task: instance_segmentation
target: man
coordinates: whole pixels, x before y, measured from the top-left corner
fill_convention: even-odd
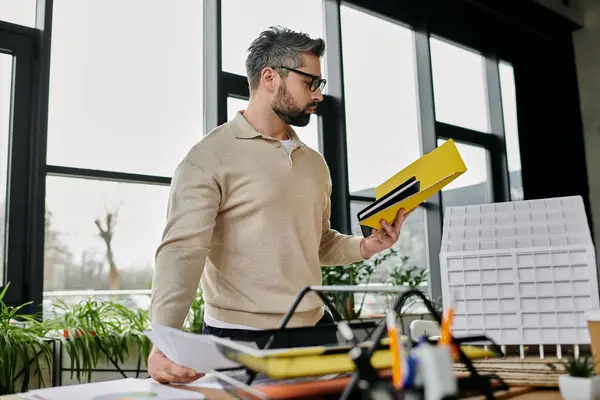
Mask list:
[[[194,146],[177,168],[172,179],[166,224],[162,242],[157,250],[150,311],[153,323],[181,328],[201,280],[206,303],[204,333],[265,343],[261,330],[275,328],[302,288],[321,284],[321,266],[345,264],[369,258],[396,243],[405,216],[401,210],[393,224],[383,223],[383,231],[375,231],[367,238],[341,234],[329,228],[331,183],[329,171],[322,155],[302,143],[290,126],[306,126],[312,114],[323,97],[321,92],[326,82],[321,77],[320,61],[325,49],[324,41],[282,28],[272,28],[261,33],[249,48],[246,67],[250,91],[250,101],[245,111],[239,113],[229,122],[216,128]],[[149,375],[161,382],[188,382],[198,378],[199,374],[171,362],[155,347],[148,360]],[[329,319],[318,296],[312,295],[302,300],[288,327],[312,326]],[[291,346],[307,343],[305,335],[291,339]]]

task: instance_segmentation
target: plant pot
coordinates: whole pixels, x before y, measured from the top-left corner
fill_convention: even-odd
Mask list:
[[[565,374],[559,376],[559,387],[561,395],[564,400],[596,400],[600,399],[600,376],[594,376],[589,378],[575,377]]]
[[[75,338],[79,338],[79,337],[84,335],[84,333],[83,329],[78,329],[75,334]],[[70,337],[69,331],[67,329],[63,329],[63,334],[65,338],[69,339]],[[92,330],[90,330],[89,333],[92,336],[96,336],[96,333]]]

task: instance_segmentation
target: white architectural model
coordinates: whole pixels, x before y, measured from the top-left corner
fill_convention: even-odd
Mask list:
[[[444,307],[448,306],[451,295],[454,303],[455,314],[453,335],[460,336],[484,333],[499,344],[506,345],[566,345],[589,344],[590,340],[587,329],[586,310],[599,307],[598,277],[594,249],[582,198],[575,196],[571,197],[447,208],[445,212],[442,245],[440,256]]]

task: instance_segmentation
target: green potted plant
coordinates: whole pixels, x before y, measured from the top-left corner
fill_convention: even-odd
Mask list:
[[[44,374],[49,379],[50,373],[44,372],[50,370],[53,356],[51,342],[48,338],[49,324],[39,321],[39,316],[20,314],[19,310],[32,303],[26,303],[17,307],[8,306],[3,300],[9,287],[8,283],[0,294],[0,395],[27,391],[31,386],[32,382],[37,382],[37,387],[43,387],[51,383],[44,380]]]
[[[391,270],[388,282],[395,286],[406,286],[411,289],[419,289],[422,284],[427,283],[427,279],[428,273],[427,269],[413,265],[408,265],[408,261],[409,257],[405,255],[399,257],[399,261],[395,263]]]
[[[87,382],[91,381],[92,370],[98,363],[100,357],[106,356],[105,352],[114,353],[111,344],[106,342],[115,324],[114,315],[106,304],[94,299],[89,299],[70,306],[61,299],[57,299],[54,303],[54,309],[61,316],[56,319],[62,335],[57,336],[69,357],[71,366],[71,377],[75,374],[78,382],[87,377]]]
[[[417,290],[423,291],[423,285],[428,282],[428,269],[414,265],[408,264],[409,256],[404,255],[400,255],[392,267],[390,273],[387,283],[396,286],[402,286],[412,290],[416,289]],[[410,312],[423,302],[419,299],[414,297],[407,300],[403,312]],[[387,296],[388,307],[392,300],[391,296]]]
[[[566,373],[559,376],[559,389],[562,396],[565,400],[595,400],[600,398],[600,377],[595,374],[593,357],[588,355],[577,357],[570,355],[567,360],[562,362]]]
[[[132,351],[136,352],[137,370],[138,376],[141,370],[141,362],[144,361],[144,364],[147,368],[147,360],[150,352],[151,344],[149,339],[144,332],[150,329],[150,324],[148,312],[142,309],[130,309],[118,303],[112,303],[112,306],[115,307],[117,314],[122,323],[119,325],[119,329],[116,333],[121,339],[121,350],[119,351],[121,363],[134,355]]]
[[[151,342],[144,333],[150,326],[148,311],[140,309],[130,309],[116,302],[90,298],[73,305],[69,305],[59,299],[55,303],[55,309],[57,314],[56,325],[61,334],[59,338],[70,359],[71,378],[75,377],[79,381],[91,381],[93,370],[101,363],[108,363],[107,368],[119,368],[132,360],[137,361],[137,371],[141,373],[142,361],[146,365],[151,346]],[[185,330],[195,333],[201,333],[204,314],[204,302],[202,290],[199,288],[192,304],[186,320]]]
[[[58,315],[56,323],[61,333],[59,338],[70,359],[71,378],[75,374],[77,381],[85,379],[90,383],[93,369],[101,362],[111,363],[115,368],[119,368],[130,359],[131,349],[136,348],[138,355],[138,373],[141,366],[141,359],[147,360],[150,347],[150,342],[143,332],[150,327],[147,312],[143,310],[132,310],[115,302],[90,298],[73,305],[69,305],[59,299],[55,303],[55,309]]]
[[[324,286],[345,285],[356,285],[366,277],[367,283],[374,270],[372,266],[364,262],[356,262],[351,264],[326,267],[322,268],[322,283]],[[353,320],[359,318],[362,310],[363,303],[361,303],[357,310],[354,293],[326,293],[326,295],[340,314],[344,320]]]

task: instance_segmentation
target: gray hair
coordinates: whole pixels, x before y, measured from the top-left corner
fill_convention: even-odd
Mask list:
[[[278,27],[272,27],[264,31],[253,41],[248,49],[248,55],[246,61],[246,69],[250,92],[258,87],[262,70],[267,67],[283,66],[289,68],[297,68],[302,66],[302,54],[307,53],[321,58],[325,50],[325,43],[323,39],[312,39],[308,34],[300,32],[296,32],[286,28]],[[281,74],[285,76],[289,72],[286,70],[281,70]]]

